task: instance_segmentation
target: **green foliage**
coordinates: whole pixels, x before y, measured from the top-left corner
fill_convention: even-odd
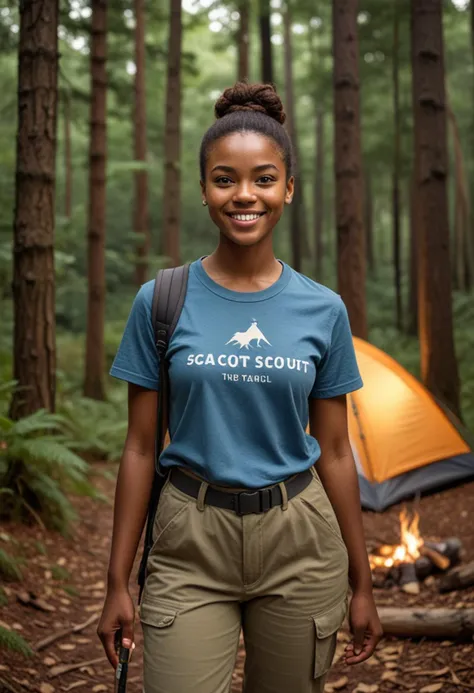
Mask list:
[[[8,604],[8,598],[3,588],[0,585],[0,607],[4,606]]]
[[[71,578],[71,575],[68,570],[63,567],[56,564],[52,564],[50,568],[52,575],[53,580],[67,580]]]
[[[0,513],[1,518],[26,519],[33,520],[66,533],[70,523],[76,516],[66,494],[70,493],[87,495],[97,497],[97,493],[87,478],[88,464],[72,451],[71,446],[64,432],[65,422],[63,417],[41,410],[16,422],[5,416],[0,416],[0,492],[3,496]]]
[[[0,649],[5,649],[20,653],[26,657],[33,657],[33,651],[25,639],[17,633],[0,626]]]
[[[21,581],[23,576],[20,567],[20,561],[9,554],[2,549],[0,549],[0,578],[6,581]]]
[[[124,402],[115,403],[111,402],[99,402],[86,398],[77,396],[67,400],[61,405],[60,410],[63,416],[68,439],[70,447],[76,451],[94,459],[118,461],[121,455],[127,427]]]

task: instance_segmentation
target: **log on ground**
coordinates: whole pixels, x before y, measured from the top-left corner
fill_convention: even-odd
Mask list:
[[[465,565],[455,568],[440,579],[439,590],[442,593],[465,588],[474,585],[474,561]]]
[[[378,612],[385,634],[401,637],[418,637],[450,639],[462,639],[467,638],[471,639],[474,634],[474,609],[454,609],[450,608],[428,609],[417,609],[386,607],[378,607]]]

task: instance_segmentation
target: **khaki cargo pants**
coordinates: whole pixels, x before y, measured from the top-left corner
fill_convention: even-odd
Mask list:
[[[315,470],[312,481],[306,489],[282,506],[273,508],[266,513],[239,516],[232,511],[206,505],[201,496],[197,501],[175,488],[169,479],[165,484],[156,515],[154,545],[149,558],[148,573],[140,610],[144,639],[144,693],[229,693],[241,627],[245,638],[246,657],[243,689],[245,693],[321,693],[334,655],[337,631],[346,615],[348,579],[348,556],[335,515]]]

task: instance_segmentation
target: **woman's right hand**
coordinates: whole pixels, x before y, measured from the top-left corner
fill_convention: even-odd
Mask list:
[[[122,630],[122,645],[126,647],[132,648],[134,640],[134,619],[135,611],[133,602],[127,587],[117,588],[109,589],[107,593],[101,617],[97,629],[97,633],[101,641],[108,659],[115,670],[118,664],[118,656],[115,649],[115,638],[117,631]]]

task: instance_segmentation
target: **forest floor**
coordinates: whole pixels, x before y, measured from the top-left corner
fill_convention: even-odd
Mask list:
[[[0,611],[0,624],[22,635],[33,648],[45,637],[96,618],[79,632],[70,632],[28,658],[4,649],[0,650],[0,693],[79,691],[96,693],[113,691],[113,672],[106,659],[96,633],[97,623],[103,602],[112,523],[112,504],[115,482],[109,466],[96,463],[93,467],[97,487],[110,499],[110,503],[81,498],[73,501],[80,518],[73,527],[73,535],[67,539],[36,526],[3,525],[0,531],[0,547],[14,555],[20,553],[25,560],[23,582],[6,584],[8,602]],[[362,665],[348,667],[340,660],[335,663],[329,678],[327,690],[351,693],[385,693],[399,691],[457,693],[474,688],[474,643],[462,643],[386,638],[380,645],[376,655]],[[474,535],[472,522],[474,514],[474,482],[421,499],[419,505],[421,531],[425,539],[438,540],[455,535],[462,540],[464,547],[463,563],[474,559]],[[437,592],[437,580],[430,580],[416,597],[405,594],[397,588],[375,591],[378,605],[474,608],[474,589],[442,595]],[[388,543],[397,543],[400,506],[395,506],[383,514],[363,513],[367,540],[380,539]],[[128,693],[141,693],[141,629],[137,618],[136,633],[137,648],[130,664]],[[234,671],[232,693],[240,693],[244,652],[241,646]],[[337,659],[344,648],[349,636],[344,629],[338,635]],[[40,600],[36,609],[27,601],[32,594]]]

